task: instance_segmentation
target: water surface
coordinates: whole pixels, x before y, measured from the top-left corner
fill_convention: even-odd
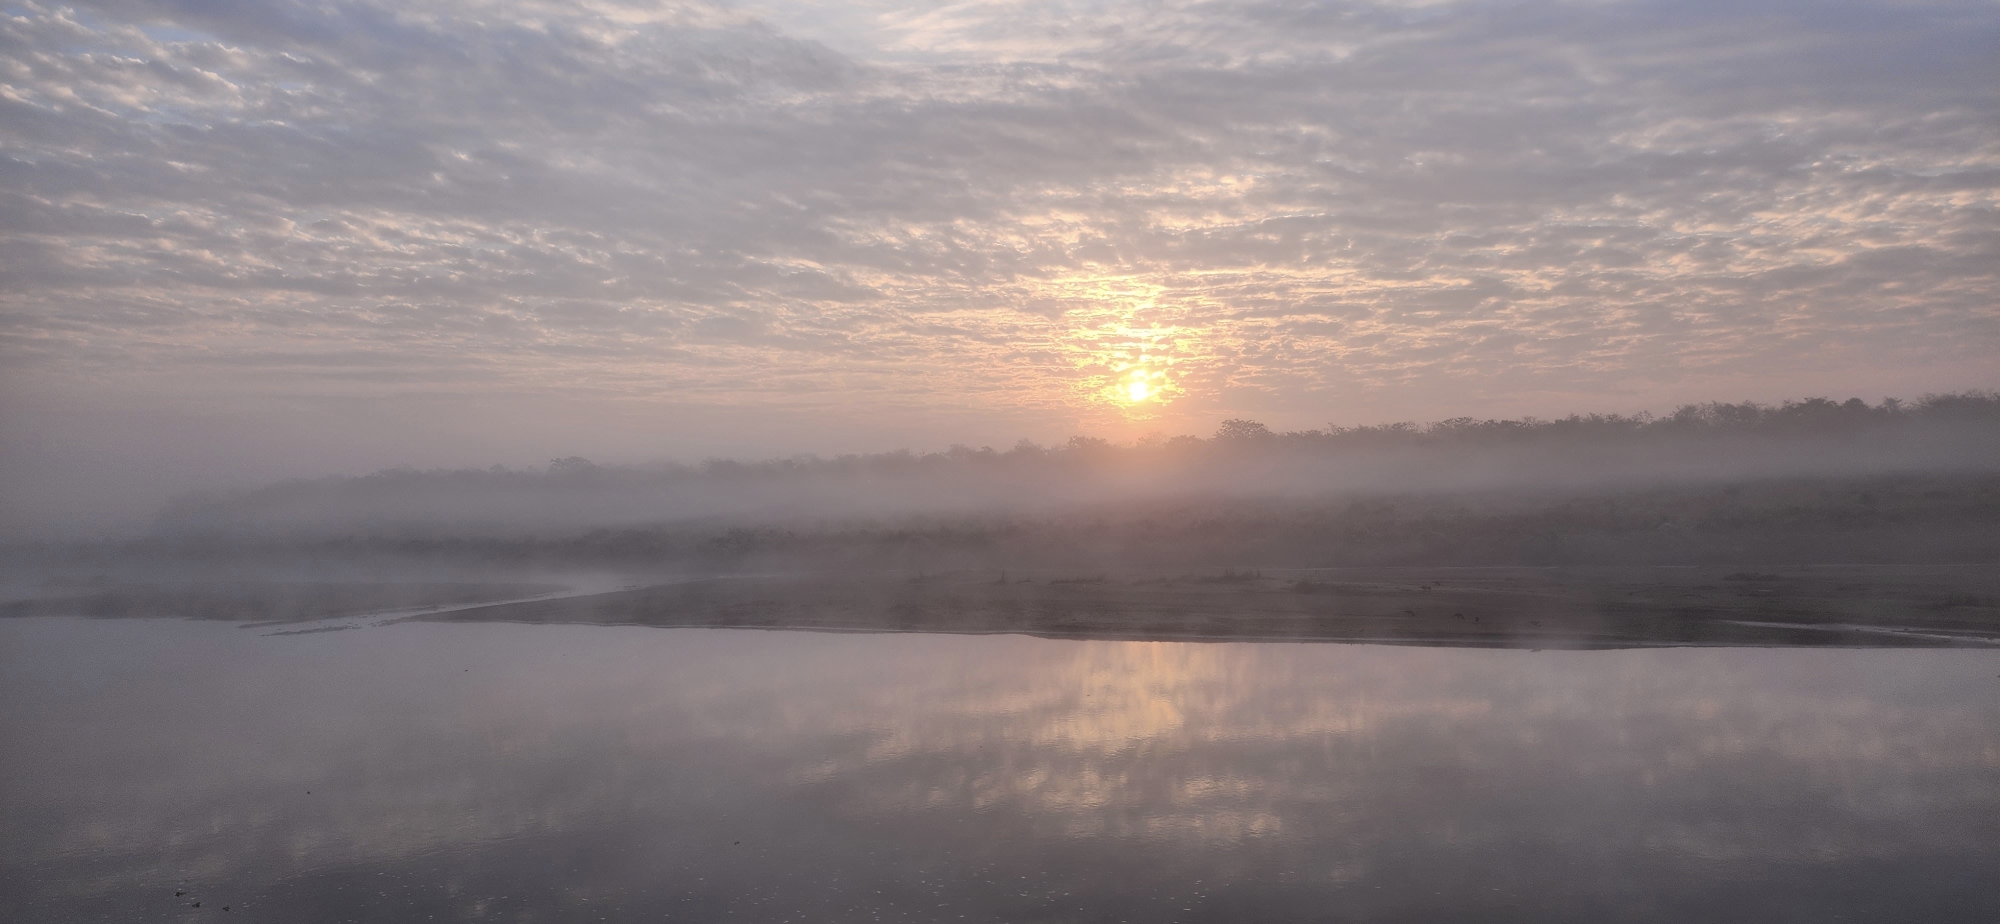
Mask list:
[[[449,921],[1993,921],[2000,913],[2000,652],[1975,650],[1687,649],[1528,652],[1324,644],[1064,641],[1022,637],[410,623],[298,636],[184,621],[35,618],[0,621],[0,888],[18,921]]]

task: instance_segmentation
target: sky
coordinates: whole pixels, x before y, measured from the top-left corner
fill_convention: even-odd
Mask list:
[[[21,524],[103,524],[185,489],[381,468],[762,456],[1208,432],[1238,416],[1286,429],[1444,418],[1668,409],[1686,401],[1913,395],[2000,385],[2000,3],[1980,2],[965,2],[514,2],[510,0],[109,0],[62,5],[0,1],[0,513]]]

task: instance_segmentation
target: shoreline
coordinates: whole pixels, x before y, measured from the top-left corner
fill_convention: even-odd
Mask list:
[[[1355,569],[1349,580],[1318,582],[1254,571],[1177,577],[1016,579],[1003,583],[975,573],[925,575],[716,577],[555,599],[464,607],[451,612],[410,615],[399,621],[479,621],[854,632],[928,632],[958,634],[1020,634],[1051,638],[1180,641],[1310,641],[1521,649],[1705,646],[1860,647],[2000,647],[2000,581],[1984,568],[1817,569],[1786,574],[1700,568],[1572,570],[1519,568],[1417,569],[1398,575]]]
[[[832,574],[804,572],[659,576],[648,582],[595,580],[571,584],[340,582],[260,582],[137,584],[92,588],[89,593],[0,603],[0,615],[225,620],[275,635],[304,634],[412,621],[606,625],[811,631],[1026,635],[1054,639],[1331,642],[1473,648],[1592,649],[1647,647],[2000,647],[2000,569],[1978,565],[1902,566],[1869,565],[1754,570],[1692,566],[1594,568],[1472,567],[1239,570],[1176,575],[993,572]]]

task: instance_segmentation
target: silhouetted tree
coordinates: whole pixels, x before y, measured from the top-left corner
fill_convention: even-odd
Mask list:
[[[1266,425],[1256,421],[1241,419],[1230,419],[1224,421],[1219,428],[1216,435],[1217,440],[1228,442],[1250,441],[1271,438],[1273,434]]]

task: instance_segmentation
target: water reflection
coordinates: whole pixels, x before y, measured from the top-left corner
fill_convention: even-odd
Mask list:
[[[418,624],[277,638],[212,624],[35,620],[0,623],[0,741],[0,883],[35,919],[170,918],[230,907],[254,920],[436,919],[1053,920],[1824,920],[1833,915],[1990,921],[2000,910],[1987,879],[2000,848],[2000,654],[1957,650],[1674,650],[1535,653],[1326,645],[1067,642],[1020,638]]]

